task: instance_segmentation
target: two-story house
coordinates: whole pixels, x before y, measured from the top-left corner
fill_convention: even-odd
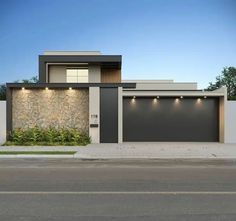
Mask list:
[[[213,91],[197,90],[197,83],[177,83],[171,80],[146,80],[140,81],[136,80],[122,81],[122,55],[104,55],[96,51],[77,52],[63,51],[49,51],[39,56],[39,84],[7,83],[7,131],[9,132],[17,128],[37,127],[55,127],[76,128],[89,134],[93,143],[141,142],[166,141],[220,142],[224,142],[225,132],[225,115],[226,87]]]

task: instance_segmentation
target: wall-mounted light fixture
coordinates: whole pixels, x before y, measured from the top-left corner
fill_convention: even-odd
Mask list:
[[[25,87],[22,87],[22,90],[25,90]]]
[[[159,99],[161,97],[158,96],[155,98]]]
[[[47,87],[45,87],[45,90],[49,90],[49,88]]]
[[[204,99],[208,98],[206,97],[208,96],[204,96]]]
[[[180,99],[183,99],[183,96],[180,96]]]
[[[69,90],[72,90],[72,87],[69,87]]]

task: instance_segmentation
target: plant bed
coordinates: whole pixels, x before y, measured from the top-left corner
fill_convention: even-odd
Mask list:
[[[24,129],[20,129],[20,128],[13,131],[12,132],[9,136],[9,138],[7,142],[2,145],[5,146],[84,146],[90,143],[91,142],[90,138],[86,133],[79,131],[75,129],[69,129],[61,128],[63,129],[48,128],[44,129],[36,127],[34,128]]]
[[[72,142],[61,143],[59,142],[55,143],[43,142],[26,142],[21,144],[21,143],[14,142],[10,141],[8,141],[1,145],[4,146],[60,146],[58,147],[63,146],[85,146],[88,144],[83,144],[79,143],[79,144],[75,142],[74,143]]]
[[[75,151],[0,151],[0,155],[73,155],[77,152]]]

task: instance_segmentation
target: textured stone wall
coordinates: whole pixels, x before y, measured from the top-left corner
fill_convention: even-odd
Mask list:
[[[42,128],[46,128],[51,126],[57,128],[76,128],[87,133],[89,128],[89,93],[88,89],[79,89],[67,90],[58,89],[54,90],[36,89],[27,89],[23,90],[19,89],[14,89],[12,93],[12,123],[13,129],[20,128],[29,128],[37,126]]]

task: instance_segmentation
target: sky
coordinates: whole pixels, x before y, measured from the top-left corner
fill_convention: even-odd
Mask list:
[[[236,0],[0,0],[0,83],[11,82],[22,79],[28,79],[38,74],[38,55],[48,50],[99,50],[104,54],[122,55],[122,71],[123,79],[173,79],[178,82],[199,82],[199,88],[204,88],[218,76],[225,66],[236,66]]]

